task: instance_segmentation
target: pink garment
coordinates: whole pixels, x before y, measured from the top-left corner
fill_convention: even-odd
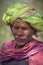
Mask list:
[[[6,61],[11,58],[13,58],[17,60],[20,60],[28,57],[29,59],[29,65],[43,65],[43,43],[38,41],[34,39],[33,39],[28,43],[21,49],[15,49],[16,41],[15,40],[6,42],[7,43],[4,43],[1,49],[0,54],[0,62]]]

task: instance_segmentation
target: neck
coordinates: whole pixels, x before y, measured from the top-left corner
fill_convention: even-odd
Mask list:
[[[23,48],[25,45],[31,42],[32,38],[25,44],[24,45],[20,45],[16,44],[15,48]]]
[[[19,46],[19,45],[16,44],[15,48],[23,48],[25,46],[23,45]]]

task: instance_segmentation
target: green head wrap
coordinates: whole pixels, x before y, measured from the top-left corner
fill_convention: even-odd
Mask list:
[[[26,22],[30,23],[32,27],[38,31],[43,31],[43,19],[41,15],[35,11],[31,11],[28,5],[27,5],[23,3],[16,3],[9,8],[7,10],[4,14],[3,17],[3,22],[8,25],[10,24],[8,23],[12,24],[17,18],[22,18],[22,20],[24,20]]]

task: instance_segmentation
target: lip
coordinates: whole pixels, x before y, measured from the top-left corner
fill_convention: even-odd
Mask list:
[[[17,39],[18,42],[24,42],[26,40],[22,39]]]

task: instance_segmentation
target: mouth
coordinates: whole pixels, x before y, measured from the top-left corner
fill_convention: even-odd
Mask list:
[[[18,42],[25,42],[27,38],[24,36],[20,36],[22,37],[15,36],[15,40]]]
[[[16,39],[17,45],[20,46],[24,46],[26,44],[26,40],[22,39]]]
[[[24,39],[16,39],[16,41],[20,42],[24,42],[26,40]]]

